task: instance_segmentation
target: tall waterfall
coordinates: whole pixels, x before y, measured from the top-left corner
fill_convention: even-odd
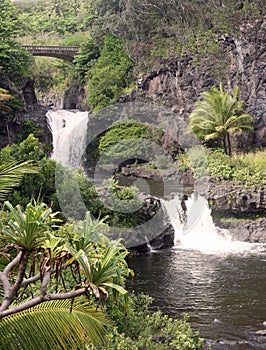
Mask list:
[[[192,196],[187,198],[187,200],[182,201],[179,195],[168,201],[162,201],[166,209],[172,225],[175,231],[175,246],[186,249],[194,249],[202,251],[204,253],[213,253],[236,252],[250,250],[251,246],[249,243],[234,241],[227,230],[222,230],[214,225],[211,215],[211,211],[208,206],[207,200],[203,197],[192,193]]]
[[[82,158],[85,151],[86,146],[86,142],[88,118],[88,112],[73,111],[63,110],[50,110],[47,114],[47,118],[48,124],[51,130],[53,138],[53,151],[51,157],[55,160],[62,163],[64,165],[73,168],[77,168],[82,166]]]

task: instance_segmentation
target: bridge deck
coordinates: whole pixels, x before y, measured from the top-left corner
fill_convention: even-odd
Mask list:
[[[24,45],[23,48],[27,50],[34,56],[44,56],[60,58],[70,61],[72,61],[80,48],[77,46],[44,46],[38,45],[40,46],[32,45]]]

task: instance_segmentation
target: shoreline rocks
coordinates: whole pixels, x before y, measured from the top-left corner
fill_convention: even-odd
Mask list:
[[[264,219],[260,219],[257,221],[243,221],[245,220],[219,222],[215,222],[215,225],[222,229],[227,229],[230,233],[234,240],[253,243],[266,243],[266,218]]]

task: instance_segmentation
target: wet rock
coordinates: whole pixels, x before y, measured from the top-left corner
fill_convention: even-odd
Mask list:
[[[229,231],[235,241],[236,240],[254,243],[266,243],[266,219],[261,219],[257,221],[245,220],[246,221],[237,220],[222,222],[216,222],[216,225],[221,228],[229,230]]]
[[[135,214],[141,221],[140,229],[138,239],[132,242],[134,244],[129,244],[130,249],[139,253],[147,253],[153,250],[159,250],[169,248],[174,245],[174,228],[170,223],[168,219],[167,215],[163,209],[162,211],[160,199],[152,196],[148,196],[144,199],[144,203],[141,209]],[[145,223],[149,222],[151,219],[152,226],[146,225]],[[140,242],[140,244],[133,245],[137,242]],[[155,217],[156,217],[155,221],[152,221]]]

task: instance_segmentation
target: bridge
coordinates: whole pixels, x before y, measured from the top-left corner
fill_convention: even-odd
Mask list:
[[[27,50],[34,56],[43,56],[59,58],[63,59],[67,61],[72,62],[80,47],[76,46],[42,46],[24,45],[23,48]]]

